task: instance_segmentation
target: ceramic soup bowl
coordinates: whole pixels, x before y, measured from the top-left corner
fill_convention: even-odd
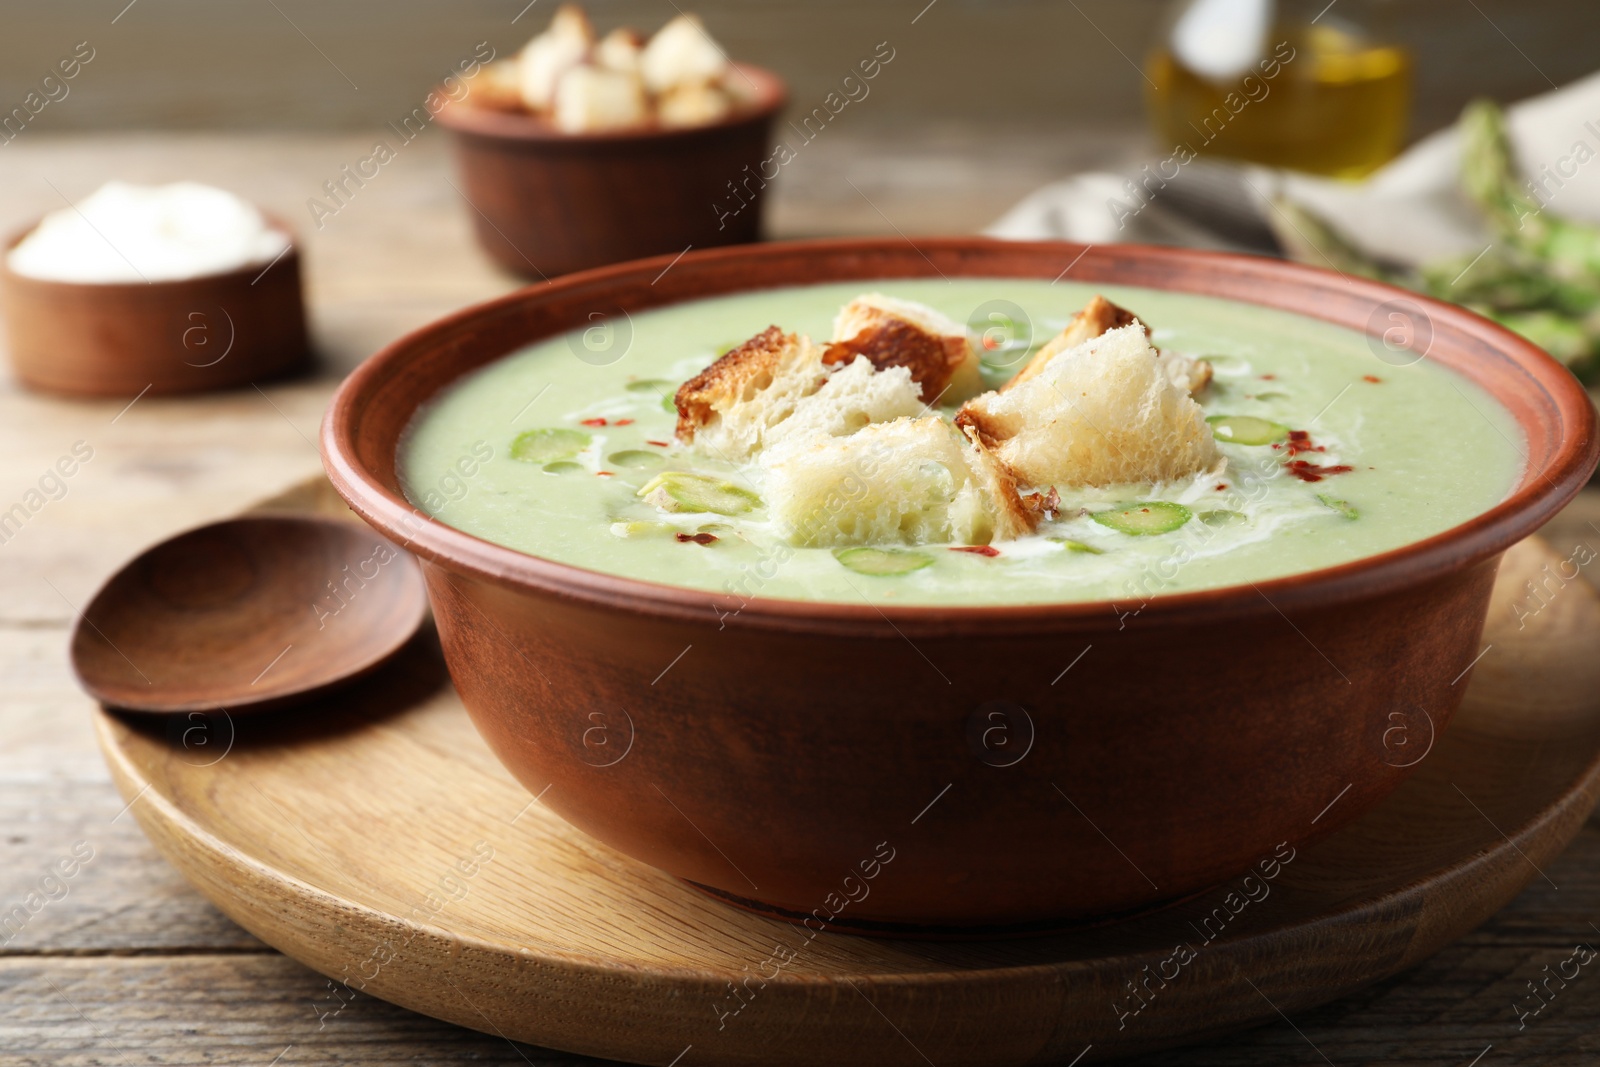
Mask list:
[[[1012,243],[965,239],[832,241],[693,252],[663,274],[667,257],[575,274],[459,313],[395,342],[344,382],[322,428],[326,468],[339,492],[365,521],[421,557],[449,670],[480,732],[504,764],[544,803],[601,842],[734,902],[819,928],[915,935],[1020,933],[1118,916],[1207,888],[1352,821],[1396,787],[1412,769],[1390,743],[1397,720],[1416,731],[1444,731],[1468,686],[1500,554],[1549,519],[1583,484],[1597,462],[1594,409],[1571,375],[1535,347],[1470,312],[1372,282],[1267,259],[1153,247]],[[1069,267],[1073,281],[1182,291],[1279,308],[1381,337],[1396,306],[1424,320],[1428,357],[1482,385],[1506,407],[1526,437],[1526,468],[1501,504],[1441,534],[1344,565],[1240,586],[1151,597],[1146,601],[956,607],[880,606],[724,597],[576,568],[489,543],[425,516],[402,495],[396,445],[419,407],[463,375],[529,343],[586,325],[595,309],[643,309],[739,291],[839,280],[955,276],[1053,279]],[[1059,669],[1093,646],[1060,685]]]

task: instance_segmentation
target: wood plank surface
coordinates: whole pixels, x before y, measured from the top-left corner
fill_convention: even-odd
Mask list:
[[[292,1044],[280,1064],[428,1064],[545,1065],[600,1062],[539,1049],[441,1023],[361,995],[340,1006],[323,977],[277,954],[148,952],[84,955],[0,954],[0,1063],[67,1065],[208,1063],[265,1066]],[[1283,1067],[1324,1063],[1312,1044],[1337,1065],[1464,1067],[1487,1048],[1483,1064],[1590,1067],[1600,1056],[1595,993],[1576,982],[1521,1031],[1512,1005],[1529,994],[1524,983],[1569,956],[1576,941],[1596,942],[1589,924],[1600,900],[1600,826],[1592,822],[1570,851],[1546,870],[1561,890],[1538,881],[1497,919],[1406,974],[1341,1001],[1226,1040],[1126,1061],[1130,1067]],[[908,1046],[902,1063],[923,1063]]]
[[[929,1060],[993,1065],[1122,1055],[1321,1005],[1333,990],[1356,990],[1425,959],[1493,914],[1542,872],[1580,830],[1600,794],[1600,663],[1584,656],[1600,637],[1600,597],[1583,585],[1533,611],[1513,612],[1524,586],[1561,559],[1535,539],[1507,552],[1469,691],[1452,727],[1395,795],[1324,842],[1280,855],[1260,902],[1214,929],[1221,888],[1145,916],[1051,937],[953,944],[821,935],[727,907],[576,832],[514,782],[475,733],[426,634],[385,673],[297,712],[265,718],[238,714],[173,736],[173,723],[102,712],[98,731],[120,791],[159,848],[222,910],[278,948],[357,990],[483,1031],[631,1061],[664,1064],[692,1050],[695,1064],[876,1065],[904,1054],[900,1036],[879,1025],[885,1017]],[[1119,988],[1185,943],[1196,947],[1179,980],[1158,983],[1147,1006]],[[747,1006],[725,990],[758,977]]]
[[[198,400],[74,403],[22,394],[0,370],[0,508],[9,507],[74,440],[90,441],[97,456],[0,551],[0,912],[19,904],[78,840],[92,843],[96,856],[0,952],[0,1064],[255,1064],[284,1063],[565,1063],[578,1061],[462,1030],[362,997],[320,1029],[314,1004],[326,980],[265,948],[211,907],[164,863],[125,813],[100,758],[63,654],[74,609],[116,565],[142,547],[187,526],[221,517],[319,470],[313,439],[327,395],[340,374],[379,346],[438,315],[521,284],[489,268],[470,243],[469,219],[447,184],[442,140],[423,139],[322,231],[307,229],[309,299],[323,369],[315,378]],[[1546,869],[1561,891],[1537,880],[1496,919],[1419,968],[1354,997],[1218,1043],[1135,1061],[1144,1064],[1274,1065],[1324,1062],[1312,1043],[1336,1064],[1466,1064],[1492,1044],[1481,1064],[1588,1065],[1600,1058],[1600,983],[1588,970],[1521,1032],[1511,1007],[1531,979],[1562,959],[1600,923],[1600,821],[1591,821],[1571,851]],[[951,131],[923,137],[889,131],[868,145],[842,128],[786,173],[773,208],[777,235],[961,231],[981,226],[1029,188],[1074,168],[1129,159],[1129,143]],[[46,180],[79,197],[110,176],[149,181],[193,177],[235,189],[307,228],[304,201],[328,175],[367,147],[367,135],[121,135],[54,138],[43,129],[10,145],[0,177],[0,228],[12,229],[63,202]],[[1600,548],[1600,493],[1558,518],[1550,538],[1559,550],[1584,537]]]

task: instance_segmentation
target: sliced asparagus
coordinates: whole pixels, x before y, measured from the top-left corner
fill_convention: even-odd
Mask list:
[[[1091,554],[1104,554],[1104,550],[1080,541],[1061,537],[1051,537],[1047,539],[1062,545],[1065,550],[1069,552]]]
[[[651,505],[668,512],[708,512],[731,516],[747,513],[762,504],[757,495],[730,482],[706,475],[683,472],[664,472],[657,475],[638,491],[637,495]]]
[[[1120,509],[1098,512],[1090,516],[1094,521],[1109,528],[1128,535],[1141,536],[1164,534],[1178,529],[1192,518],[1192,512],[1184,505],[1163,501],[1146,501],[1132,504]]]
[[[659,453],[641,450],[622,450],[610,454],[607,458],[607,463],[613,466],[631,469],[645,469],[663,466],[665,461]]]
[[[1345,519],[1352,520],[1359,518],[1359,510],[1347,501],[1327,494],[1318,494],[1317,499],[1327,507],[1337,512]]]
[[[578,454],[592,442],[592,437],[585,432],[568,428],[544,428],[527,431],[517,436],[511,444],[510,454],[513,459],[543,465],[554,461],[568,459]]]
[[[899,576],[930,566],[935,559],[927,553],[908,550],[860,546],[835,550],[834,556],[844,567],[861,574],[875,576]]]
[[[1207,417],[1206,422],[1212,426],[1214,436],[1221,441],[1249,446],[1264,445],[1284,440],[1290,431],[1288,427],[1272,421],[1252,416],[1219,415]]]

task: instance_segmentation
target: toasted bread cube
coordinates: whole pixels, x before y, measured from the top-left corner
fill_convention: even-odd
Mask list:
[[[1032,530],[1039,516],[1020,499],[1011,475],[976,441],[969,441],[937,415],[872,424],[847,437],[793,436],[762,457],[769,514],[780,536],[798,546],[832,547],[875,544],[947,544],[978,545],[1016,537]]]
[[[475,106],[500,110],[516,111],[524,108],[520,80],[520,66],[515,57],[493,61],[482,66],[466,83],[470,102]]]
[[[1085,308],[1078,312],[1063,331],[1040,348],[1023,368],[999,389],[1004,392],[1040,373],[1047,364],[1059,354],[1114,329],[1128,326],[1138,321],[1134,314],[1096,295]],[[1212,378],[1212,369],[1209,363],[1184,356],[1161,353],[1164,369],[1173,382],[1192,394],[1201,390]]]
[[[658,117],[663,126],[676,128],[708,125],[719,121],[732,113],[733,103],[728,94],[716,86],[706,83],[686,83],[677,86],[663,94],[658,101]]]
[[[594,42],[594,30],[585,10],[581,5],[574,3],[564,3],[558,7],[546,31],[547,35],[581,39],[588,43]]]
[[[643,36],[631,28],[621,27],[610,31],[599,43],[594,52],[595,63],[605,69],[629,73],[639,73],[645,41]]]
[[[714,455],[724,451],[732,462],[747,458],[760,449],[765,430],[791,415],[797,401],[815,392],[827,377],[819,350],[803,335],[785,333],[775,325],[724,354],[701,373],[681,385],[674,398],[678,416],[676,437]]]
[[[647,87],[652,93],[663,94],[681,84],[713,82],[720,78],[729,66],[728,59],[719,45],[711,38],[698,18],[689,14],[681,14],[662,27],[647,44],[641,57],[640,69]]]
[[[978,359],[967,329],[931,307],[870,292],[854,299],[841,310],[835,321],[833,339],[824,357],[827,362],[848,362],[862,355],[881,368],[900,366],[908,368],[913,379],[919,383],[924,403],[956,403],[981,391]]]
[[[579,65],[568,70],[560,78],[555,95],[554,122],[558,129],[570,133],[583,133],[627,128],[645,124],[649,116],[647,101],[638,75]]]
[[[1158,351],[1159,361],[1163,371],[1177,387],[1192,395],[1202,391],[1213,378],[1213,367],[1208,361],[1173,352]]]
[[[1223,462],[1201,408],[1168,374],[1137,321],[1058,353],[1042,369],[1008,391],[985,393],[963,406],[956,423],[975,432],[1025,486],[1098,486],[1172,481],[1220,467]]]
[[[743,463],[779,439],[795,435],[850,433],[870,423],[916,413],[922,409],[908,371],[878,372],[866,360],[841,368],[830,368],[822,363],[822,350],[804,335],[786,334],[774,326],[727,353],[679,389],[675,401],[679,415],[676,436],[707,456]]]
[[[525,106],[536,111],[547,111],[553,105],[556,87],[562,75],[569,69],[582,63],[594,42],[593,29],[582,9],[571,3],[560,7],[546,31],[530,40],[518,55],[521,97]]]
[[[1096,295],[1083,309],[1076,313],[1065,329],[1040,348],[1023,368],[1000,388],[1004,392],[1040,373],[1049,362],[1062,352],[1076,347],[1113,329],[1125,327],[1137,321],[1134,314]]]
[[[769,442],[804,435],[846,436],[871,424],[922,414],[925,409],[919,398],[919,390],[906,367],[879,370],[862,357],[846,365],[827,368],[828,377],[816,392],[798,401],[792,415],[767,435]]]

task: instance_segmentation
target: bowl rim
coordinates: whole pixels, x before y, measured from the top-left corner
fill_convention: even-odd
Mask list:
[[[44,278],[18,272],[12,269],[9,262],[10,253],[24,239],[37,229],[47,215],[40,215],[6,235],[0,245],[0,275],[7,283],[121,294],[135,292],[174,291],[181,286],[251,278],[251,285],[269,270],[287,260],[299,263],[302,242],[297,230],[283,217],[247,200],[258,212],[271,229],[281,233],[286,239],[286,249],[271,260],[246,264],[225,270],[178,278],[157,279],[148,281],[78,281],[56,278]]]
[[[470,95],[461,101],[448,101],[434,117],[439,124],[458,134],[468,134],[501,141],[574,146],[637,143],[668,143],[731,128],[767,122],[788,104],[788,89],[782,78],[766,68],[742,62],[732,62],[729,68],[755,86],[757,94],[753,102],[714,122],[682,127],[645,126],[579,133],[561,132],[543,118],[530,114],[476,106],[470,103]]]
[[[1535,531],[1580,490],[1600,459],[1595,410],[1588,395],[1566,367],[1512,332],[1465,309],[1365,278],[1259,256],[1147,245],[1016,242],[982,237],[920,238],[914,244],[903,237],[811,240],[706,250],[627,262],[566,275],[466,308],[400,338],[364,362],[340,385],[327,409],[320,435],[325,471],[340,495],[358,515],[400,546],[449,571],[455,571],[519,593],[553,595],[597,607],[720,625],[734,624],[819,633],[882,634],[885,622],[909,640],[911,635],[947,636],[1046,631],[1101,632],[1136,615],[1138,623],[1168,626],[1318,609],[1442,580],[1497,555]],[[1502,502],[1448,530],[1360,559],[1259,581],[1140,598],[996,605],[899,605],[736,596],[600,572],[503,547],[433,519],[399,493],[397,475],[393,489],[359,460],[357,439],[364,410],[384,381],[399,378],[405,361],[447,344],[470,340],[478,325],[524,306],[575,294],[600,297],[631,282],[650,281],[676,262],[677,289],[697,270],[785,259],[888,256],[909,269],[867,274],[860,281],[944,274],[935,256],[961,277],[1043,279],[1047,275],[995,270],[992,261],[999,254],[1047,257],[1068,264],[1057,280],[1087,261],[1092,276],[1073,279],[1110,285],[1137,286],[1245,302],[1359,330],[1330,312],[1324,316],[1270,301],[1275,289],[1262,284],[1263,300],[1199,291],[1175,267],[1191,274],[1232,273],[1244,281],[1276,282],[1277,292],[1352,296],[1375,311],[1391,300],[1406,300],[1422,308],[1435,329],[1478,340],[1527,377],[1529,395],[1541,395],[1558,414],[1561,433],[1542,471],[1525,465],[1519,481]],[[805,282],[743,283],[754,272],[740,272],[738,281],[700,292],[641,303],[638,310]],[[415,404],[406,420],[452,382],[519,347],[557,335],[558,330],[495,352],[443,382]],[[1116,271],[1156,267],[1155,279],[1114,277]]]

